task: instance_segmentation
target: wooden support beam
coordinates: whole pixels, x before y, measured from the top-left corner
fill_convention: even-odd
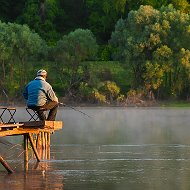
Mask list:
[[[41,132],[42,142],[42,150],[46,149],[45,148],[45,136],[44,132]]]
[[[47,159],[50,159],[50,138],[51,136],[49,132],[47,134],[47,149],[46,147],[47,151],[46,149],[47,153]]]
[[[11,130],[6,130],[0,131],[0,137],[9,136],[19,135],[23,135],[27,133],[31,133],[38,134],[40,130],[38,129],[25,129],[19,128],[15,128]]]
[[[47,133],[47,146],[49,149],[50,145],[50,133]]]
[[[28,160],[29,162],[28,155],[28,134],[24,134],[24,168],[26,172],[28,169]]]
[[[12,169],[8,163],[4,160],[2,156],[0,156],[0,161],[3,166],[4,166],[7,171],[7,172],[11,174],[12,173],[14,173],[13,169]]]
[[[32,138],[32,135],[29,133],[28,135],[30,143],[31,143],[31,146],[33,150],[35,155],[38,162],[40,162],[40,158],[38,154],[37,150]]]
[[[42,149],[42,142],[41,133],[42,132],[38,133],[37,138],[37,142],[36,145],[37,143],[37,148],[38,150]]]

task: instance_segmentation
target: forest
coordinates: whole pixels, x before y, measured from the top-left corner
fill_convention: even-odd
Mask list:
[[[159,100],[189,100],[190,96],[190,0],[88,0],[0,0],[0,96],[2,101],[23,101],[22,93],[26,84],[36,76],[36,72],[42,68],[47,70],[48,74],[48,81],[52,86],[59,98],[80,103],[105,104],[123,104],[141,102],[148,100],[154,101]]]

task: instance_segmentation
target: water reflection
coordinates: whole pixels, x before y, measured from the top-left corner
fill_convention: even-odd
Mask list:
[[[100,189],[123,190],[128,189],[132,190],[163,189],[182,190],[190,189],[190,184],[189,180],[190,172],[190,129],[189,125],[190,121],[190,109],[134,108],[81,108],[81,110],[94,117],[92,119],[84,116],[79,113],[69,109],[60,109],[58,115],[57,119],[64,121],[65,125],[63,129],[52,136],[51,147],[50,160],[46,160],[44,156],[44,161],[37,166],[34,159],[30,159],[29,168],[29,173],[23,173],[22,163],[18,160],[14,162],[13,156],[8,159],[14,165],[21,164],[16,169],[16,173],[10,176],[5,173],[0,166],[0,189],[14,189],[18,190],[23,189],[73,189],[78,190],[91,189],[102,190]],[[24,108],[18,108],[16,116],[18,120],[26,120],[22,117],[26,114]],[[12,138],[9,141],[13,143],[19,143],[22,139]]]
[[[59,175],[59,174],[46,171],[42,170],[30,170],[30,171],[26,173],[22,172],[16,172],[15,174],[11,175],[7,175],[3,172],[0,172],[0,189],[5,190],[18,190],[41,189],[45,190],[48,189],[52,189],[57,190],[64,189],[63,180],[63,175]]]

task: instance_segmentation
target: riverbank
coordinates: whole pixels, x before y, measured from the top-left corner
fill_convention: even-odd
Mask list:
[[[125,103],[127,102],[117,103],[107,104],[97,103],[81,102],[65,100],[60,98],[60,102],[63,102],[65,105],[77,107],[185,107],[190,107],[190,101],[178,100],[180,101],[170,101],[172,100],[164,101],[142,101],[134,103]],[[15,101],[8,101],[10,102],[5,101],[1,101],[0,104],[0,106],[8,106],[25,107],[26,105],[27,104],[23,101],[19,101],[13,100]]]

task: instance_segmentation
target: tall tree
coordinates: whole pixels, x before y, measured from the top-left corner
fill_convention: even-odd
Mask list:
[[[2,65],[2,70],[0,70],[2,73],[1,84],[2,86],[6,86],[10,93],[20,92],[20,91],[25,83],[26,83],[26,79],[29,72],[29,68],[27,68],[27,62],[29,58],[33,55],[38,53],[39,51],[43,49],[43,42],[39,35],[33,32],[25,25],[20,25],[13,23],[4,24],[6,23],[0,23],[0,62]]]
[[[86,61],[95,56],[97,52],[97,45],[96,40],[94,36],[90,30],[78,29],[74,31],[69,33],[68,35],[64,35],[62,39],[57,42],[57,45],[54,50],[54,58],[57,65],[56,69],[59,74],[61,82],[62,81],[66,81],[67,79],[67,85],[66,83],[67,88],[71,89],[75,91],[76,90],[75,88],[81,81],[79,69],[80,66],[83,61]],[[67,91],[71,92],[70,90]]]
[[[180,12],[175,9],[171,6],[161,8],[160,11],[154,9],[150,6],[142,6],[136,11],[131,11],[126,19],[121,19],[117,22],[115,30],[112,35],[111,42],[115,50],[115,58],[123,61],[126,65],[126,69],[129,69],[133,74],[133,81],[132,88],[145,88],[148,90],[162,90],[163,94],[168,92],[168,96],[182,96],[187,89],[190,91],[190,87],[186,81],[190,81],[189,75],[190,61],[189,53],[190,45],[189,25],[190,21],[189,15]]]
[[[190,3],[186,0],[179,0],[181,1],[177,0],[172,0],[171,2],[174,6],[174,7],[182,12],[187,13],[189,14],[190,12]]]

